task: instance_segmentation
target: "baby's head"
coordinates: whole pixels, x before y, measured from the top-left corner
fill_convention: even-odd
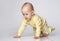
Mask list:
[[[28,2],[27,2],[25,3],[24,3],[21,10],[23,15],[25,19],[30,20],[31,18],[34,14],[34,9],[32,4]]]

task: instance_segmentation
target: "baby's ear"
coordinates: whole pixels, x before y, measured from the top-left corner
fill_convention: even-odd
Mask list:
[[[31,11],[34,13],[34,10]]]
[[[32,10],[32,16],[34,14],[34,10]]]

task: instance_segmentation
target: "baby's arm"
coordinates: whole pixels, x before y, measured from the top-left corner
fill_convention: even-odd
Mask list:
[[[14,36],[14,38],[20,38],[27,24],[27,21],[25,19],[22,23],[22,24],[18,31],[18,35]]]
[[[37,18],[35,19],[36,25],[36,30],[34,38],[36,38],[34,39],[40,38],[41,30],[41,19]]]
[[[41,28],[37,23],[36,28],[35,37],[33,38],[40,38],[41,29],[39,28]]]

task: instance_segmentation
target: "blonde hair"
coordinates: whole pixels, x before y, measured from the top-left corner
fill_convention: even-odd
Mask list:
[[[25,2],[22,7],[22,9],[25,5],[29,4],[31,8],[31,10],[34,10],[34,8],[32,4],[28,2]]]

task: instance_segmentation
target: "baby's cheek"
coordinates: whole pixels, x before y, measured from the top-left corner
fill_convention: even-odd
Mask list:
[[[32,17],[28,15],[27,17],[29,18]]]

